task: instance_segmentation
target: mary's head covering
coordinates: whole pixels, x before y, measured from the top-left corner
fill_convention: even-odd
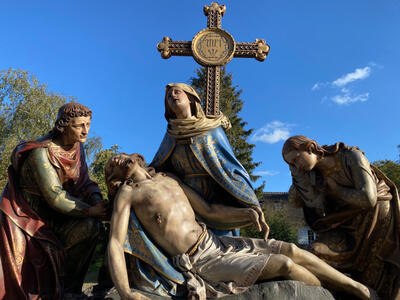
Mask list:
[[[171,83],[166,85],[165,96],[165,117],[168,122],[171,119],[175,119],[176,117],[175,113],[169,108],[167,100],[168,92],[170,88],[175,87],[181,88],[188,96],[190,103],[192,115],[198,118],[202,117],[202,115],[204,115],[201,105],[201,101],[199,96],[194,88],[189,85],[182,83]]]
[[[202,134],[219,126],[221,126],[226,129],[230,129],[231,125],[228,118],[220,112],[220,115],[213,117],[206,117],[202,107],[200,98],[194,88],[184,83],[171,83],[166,85],[165,98],[165,117],[168,122],[168,129],[167,131],[169,135],[175,138],[184,138],[197,135]],[[177,119],[175,113],[169,108],[167,100],[168,92],[171,87],[177,87],[182,89],[187,94],[190,101],[191,113],[194,118],[184,119]]]

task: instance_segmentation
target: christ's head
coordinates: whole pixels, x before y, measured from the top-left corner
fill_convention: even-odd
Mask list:
[[[118,189],[123,182],[128,180],[132,182],[139,182],[145,179],[150,175],[154,174],[154,168],[146,168],[146,164],[145,160],[143,156],[137,153],[132,154],[120,153],[110,158],[106,164],[105,169],[105,177],[109,196],[109,200],[112,201]]]

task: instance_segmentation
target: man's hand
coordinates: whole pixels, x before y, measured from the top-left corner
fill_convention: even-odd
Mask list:
[[[93,193],[90,198],[89,204],[94,205],[98,203],[103,201],[102,195],[98,193]]]
[[[265,221],[264,213],[263,212],[261,208],[257,206],[253,206],[253,207],[248,209],[249,214],[252,221],[256,228],[257,228],[259,232],[263,232],[263,237],[266,241],[267,240],[269,233],[269,227]]]
[[[89,217],[102,217],[106,216],[107,212],[106,204],[103,202],[98,202],[100,203],[96,203],[93,207],[92,205],[88,210]]]

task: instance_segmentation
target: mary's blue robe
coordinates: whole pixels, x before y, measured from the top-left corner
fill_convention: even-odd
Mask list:
[[[250,176],[234,155],[227,138],[222,128],[218,127],[203,134],[183,139],[177,139],[173,138],[167,133],[164,137],[159,149],[150,165],[158,171],[165,171],[173,173],[179,176],[182,181],[193,189],[198,193],[210,204],[215,203],[238,207],[253,206],[260,206],[252,186]],[[221,230],[227,230],[248,225],[248,223],[213,223],[207,220],[204,220],[209,227]]]
[[[249,175],[234,155],[226,136],[222,128],[218,127],[202,134],[182,139],[172,138],[167,132],[150,166],[154,167],[158,171],[164,171],[173,173],[179,176],[183,182],[191,187],[208,202],[240,207],[253,206],[259,206],[258,200],[254,192]],[[180,272],[174,269],[169,259],[146,235],[132,209],[124,250],[135,257],[136,268],[134,281],[136,281],[135,287],[144,290],[162,295],[179,295],[179,286],[184,283],[184,278]],[[218,223],[212,222],[201,216],[197,215],[198,219],[204,221],[216,234],[225,235],[232,231],[232,229],[249,225],[249,223],[238,222],[232,223]]]

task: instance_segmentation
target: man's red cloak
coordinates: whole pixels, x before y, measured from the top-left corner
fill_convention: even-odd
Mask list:
[[[8,169],[9,180],[1,196],[0,209],[0,299],[63,299],[63,251],[60,242],[46,223],[42,221],[35,211],[29,205],[18,190],[18,173],[29,151],[36,148],[47,147],[50,141],[49,139],[38,142],[22,142],[14,149],[11,160],[12,164]],[[75,158],[67,160],[57,151],[49,151],[50,160],[52,163],[57,162],[57,171],[61,182],[69,182],[68,192],[75,194],[85,186],[89,185],[89,189],[99,193],[97,185],[91,185],[89,178],[82,145],[78,145],[79,149]],[[77,171],[71,173],[71,167]],[[77,179],[75,173],[79,174]],[[67,178],[71,176],[76,178]]]

